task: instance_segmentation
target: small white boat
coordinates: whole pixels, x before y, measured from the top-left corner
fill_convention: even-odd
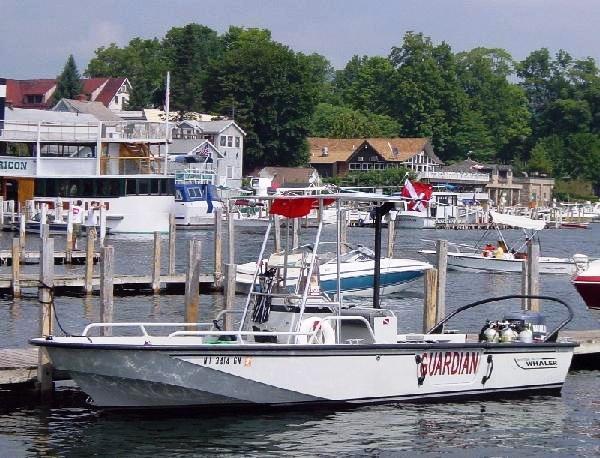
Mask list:
[[[374,259],[375,253],[366,247],[358,246],[340,257],[341,288],[344,295],[361,296],[371,296],[373,291]],[[388,294],[401,291],[422,276],[433,265],[421,261],[409,259],[381,258],[381,294]],[[320,288],[324,293],[332,295],[337,293],[337,259],[333,255],[322,257],[317,260],[320,277]],[[236,292],[247,293],[254,281],[256,263],[251,262],[237,266],[236,285]],[[300,273],[299,264],[305,262],[301,253],[289,253],[288,258],[288,267],[285,280],[288,285],[296,284]],[[263,273],[272,268],[278,268],[283,265],[285,257],[283,253],[277,253],[262,262]]]
[[[448,268],[457,270],[489,272],[518,273],[522,271],[523,265],[526,261],[526,254],[521,252],[528,239],[533,239],[536,232],[543,229],[546,223],[542,220],[535,220],[522,216],[508,215],[490,211],[490,216],[496,226],[500,251],[496,246],[489,244],[481,247],[449,243],[448,262]],[[545,274],[565,274],[570,275],[576,272],[577,266],[574,258],[547,257],[540,256],[539,261],[539,272]],[[516,228],[522,228],[525,232],[525,241],[514,249],[510,248],[498,226],[500,224]],[[418,250],[423,256],[431,262],[435,262],[436,256],[435,250]]]
[[[223,206],[219,199],[216,187],[214,184],[216,180],[215,173],[209,170],[197,169],[186,169],[175,173],[175,201],[173,207],[173,213],[176,225],[182,228],[193,228],[210,227],[214,226],[215,213],[212,211],[216,208],[222,208]]]
[[[461,307],[424,334],[398,333],[398,320],[394,312],[379,307],[379,289],[375,287],[372,307],[347,308],[341,295],[333,302],[319,294],[315,276],[316,258],[313,254],[298,267],[304,273],[292,288],[253,291],[249,293],[237,329],[221,330],[216,323],[99,323],[88,325],[79,336],[49,336],[32,339],[30,343],[45,349],[56,369],[67,372],[96,406],[118,408],[211,407],[211,411],[228,406],[281,406],[319,404],[348,406],[377,403],[465,398],[520,393],[559,393],[564,383],[576,344],[557,341],[558,331],[574,317],[571,308],[561,300],[554,300],[568,308],[569,317],[553,330],[548,332],[541,316],[521,314],[516,318],[508,316],[486,324],[478,341],[468,341],[466,333],[444,333],[444,326],[456,313],[497,300],[514,300],[521,296],[509,296],[475,302]],[[96,336],[93,331],[101,328],[139,330],[139,335],[117,336]],[[320,221],[312,254],[317,253],[323,225]],[[271,228],[269,224],[258,259],[262,259]],[[166,335],[150,334],[150,328],[168,330]],[[376,257],[375,284],[379,281],[379,262]],[[382,231],[376,231],[376,246],[380,246]],[[385,210],[383,205],[378,211],[377,227]],[[338,195],[336,199],[343,201],[348,196]],[[341,279],[338,275],[337,288],[340,292]]]

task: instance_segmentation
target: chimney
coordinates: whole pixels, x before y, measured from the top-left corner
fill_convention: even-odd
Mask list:
[[[6,89],[7,87],[5,78],[0,78],[0,132],[2,131],[4,127],[5,111],[5,101],[7,93]]]

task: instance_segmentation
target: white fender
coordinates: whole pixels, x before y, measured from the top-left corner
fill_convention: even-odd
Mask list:
[[[302,321],[299,332],[304,333],[311,333],[316,331],[314,335],[300,335],[296,336],[296,344],[304,345],[307,344],[320,344],[331,345],[335,344],[335,332],[329,321],[324,321],[318,317],[309,317]]]

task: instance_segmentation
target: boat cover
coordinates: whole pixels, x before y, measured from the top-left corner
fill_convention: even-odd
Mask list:
[[[500,213],[493,211],[489,212],[495,224],[502,224],[510,226],[515,227],[533,230],[541,230],[545,228],[546,222],[542,220],[534,220],[524,216],[511,215]]]

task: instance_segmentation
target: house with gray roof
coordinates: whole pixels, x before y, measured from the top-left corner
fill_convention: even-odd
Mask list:
[[[213,169],[217,177],[217,185],[235,188],[241,187],[243,167],[243,151],[245,132],[234,120],[223,120],[207,121],[185,120],[178,123],[171,129],[172,141],[169,147],[170,154],[180,154],[197,155],[206,149],[210,150],[213,163]]]

